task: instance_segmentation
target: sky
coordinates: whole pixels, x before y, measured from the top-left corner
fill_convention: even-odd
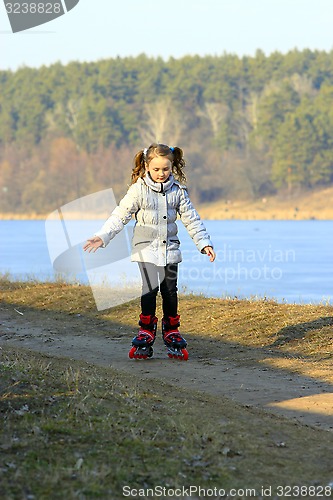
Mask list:
[[[307,48],[329,51],[333,49],[333,0],[169,0],[163,2],[159,0],[80,0],[77,6],[62,16],[46,24],[18,33],[13,33],[2,1],[0,5],[0,69],[16,69],[22,66],[38,67],[59,61],[65,64],[71,61],[94,61],[115,57],[135,56],[142,53],[167,60],[171,56],[177,58],[187,55],[220,55],[230,53],[240,55],[254,55],[259,48],[267,55],[275,51],[285,53],[296,48],[300,50]]]

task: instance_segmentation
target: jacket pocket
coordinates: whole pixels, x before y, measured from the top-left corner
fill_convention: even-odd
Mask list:
[[[144,244],[149,244],[152,242],[150,241],[140,241],[138,242],[137,242],[133,245],[136,246]]]

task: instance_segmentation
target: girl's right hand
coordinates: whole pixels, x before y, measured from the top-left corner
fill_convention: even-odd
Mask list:
[[[83,249],[84,251],[88,251],[89,253],[93,251],[94,252],[103,245],[103,241],[100,237],[96,236],[93,237],[88,239],[86,244],[84,245]]]

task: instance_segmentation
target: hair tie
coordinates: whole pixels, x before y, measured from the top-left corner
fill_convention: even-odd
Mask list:
[[[174,151],[174,147],[169,147],[169,148],[173,153]]]

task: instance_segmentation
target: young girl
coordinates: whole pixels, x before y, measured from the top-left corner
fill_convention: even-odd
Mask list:
[[[156,299],[159,288],[161,293],[163,314],[162,325],[162,334],[169,356],[187,360],[186,340],[179,334],[180,318],[178,311],[177,280],[178,266],[182,259],[179,248],[180,242],[177,236],[178,228],[175,222],[178,214],[200,252],[208,255],[212,263],[215,258],[215,253],[209,236],[190,200],[184,183],[186,179],[184,172],[185,162],[181,148],[153,143],[146,149],[139,151],[135,157],[135,165],[132,171],[132,183],[127,193],[102,227],[84,246],[85,251],[95,251],[100,247],[105,247],[110,241],[131,219],[134,213],[136,221],[132,241],[132,261],[138,262],[142,280],[141,311],[139,323],[140,327],[138,334],[132,341],[132,347],[129,353],[129,358],[146,358],[152,356],[158,320],[156,316]]]

